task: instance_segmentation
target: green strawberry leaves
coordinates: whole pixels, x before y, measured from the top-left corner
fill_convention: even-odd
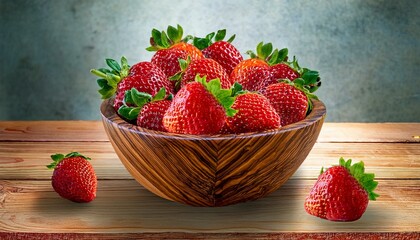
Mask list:
[[[169,39],[176,43],[176,42],[180,42],[182,39],[183,34],[183,30],[181,26],[179,25],[177,25],[177,28],[176,28],[172,26],[168,26],[167,30]]]
[[[186,59],[179,58],[178,60],[180,67],[180,71],[176,73],[168,78],[171,81],[175,81],[175,89],[178,90],[179,90],[181,83],[182,78],[186,70],[191,62],[191,59],[189,55]]]
[[[118,110],[119,115],[126,119],[130,121],[137,119],[140,112],[144,105],[151,102],[167,99],[169,100],[172,99],[172,94],[166,96],[166,90],[163,86],[153,97],[150,93],[141,92],[134,88],[126,91],[124,97],[123,104]]]
[[[281,50],[275,49],[273,51],[273,47],[272,43],[268,43],[264,44],[265,43],[261,42],[257,45],[256,50],[257,54],[251,50],[250,50],[246,52],[251,58],[255,58],[260,59],[266,62],[271,66],[279,63],[282,62],[286,61],[288,53],[288,49],[287,48],[279,49]]]
[[[237,82],[236,82],[232,85],[231,89],[232,93],[231,94],[232,97],[235,97],[241,94],[243,94],[247,92],[245,89],[244,91],[242,85]]]
[[[58,164],[60,162],[66,158],[75,157],[81,157],[87,160],[91,160],[91,158],[85,156],[77,152],[72,152],[66,155],[60,154],[57,154],[59,153],[50,156],[53,161],[51,164],[47,165],[47,168],[50,169],[55,169],[55,168]]]
[[[182,79],[183,75],[185,72],[187,68],[191,62],[191,59],[189,55],[186,59],[179,58],[178,60],[180,67],[180,71],[175,74],[174,75],[169,77],[169,80],[172,81],[178,81],[178,82]]]
[[[183,29],[178,23],[177,27],[174,27],[169,25],[166,32],[155,29],[152,30],[151,35],[150,42],[151,46],[147,47],[146,50],[149,51],[156,51],[169,48],[176,43],[178,43],[182,41],[186,42],[193,37],[189,36],[186,36],[186,38],[182,39],[183,35]]]
[[[95,69],[91,69],[90,72],[95,75],[102,78],[97,80],[97,83],[100,88],[98,91],[103,99],[107,99],[113,96],[116,92],[118,83],[123,79],[129,75],[129,71],[130,67],[126,58],[123,56],[121,59],[121,65],[116,61],[112,59],[106,59],[106,63],[110,69],[103,68]]]
[[[220,29],[222,30],[218,30],[216,33],[214,32],[207,34],[206,37],[202,38],[196,37],[193,38],[193,45],[199,49],[202,50],[208,47],[214,43],[214,42],[223,41],[226,35],[226,29]],[[234,34],[226,41],[230,43],[235,39],[236,35]]]
[[[237,112],[237,110],[231,108],[235,100],[235,97],[232,97],[232,89],[222,89],[220,79],[216,78],[217,79],[213,79],[208,82],[206,80],[206,76],[202,77],[201,77],[197,74],[194,80],[200,83],[212,94],[225,110],[228,117],[230,117],[234,116]]]
[[[367,192],[369,197],[369,200],[376,200],[376,199],[379,195],[373,192],[376,188],[378,184],[378,182],[374,180],[375,175],[372,173],[365,173],[364,163],[365,162],[361,161],[352,165],[351,163],[352,161],[351,159],[345,160],[345,159],[341,157],[339,161],[339,165],[345,167],[349,172],[359,183]]]
[[[312,93],[316,91],[321,85],[321,80],[318,71],[311,70],[306,68],[303,68],[302,72],[301,77],[304,81],[304,84],[310,93]]]
[[[321,85],[321,79],[318,71],[313,70],[306,68],[301,68],[299,64],[295,56],[294,56],[292,61],[288,62],[284,62],[284,64],[286,64],[299,74],[300,76],[304,81],[302,85],[312,93],[316,91]]]

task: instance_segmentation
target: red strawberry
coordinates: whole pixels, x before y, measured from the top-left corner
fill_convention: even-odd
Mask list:
[[[264,94],[267,97],[271,104],[279,115],[281,119],[281,125],[284,126],[303,120],[310,111],[312,107],[312,102],[308,99],[317,99],[317,97],[310,92],[299,84],[304,80],[302,79],[293,81],[285,80],[285,81],[270,85],[265,89]]]
[[[187,84],[187,83],[195,81],[196,76],[198,75],[202,77],[206,76],[206,79],[209,80],[217,78],[220,80],[222,87],[226,89],[231,87],[231,83],[229,77],[223,67],[218,63],[212,59],[205,58],[203,59],[193,61],[180,59],[180,65],[182,70],[171,78],[171,80],[180,81],[180,86],[181,88]]]
[[[54,169],[52,177],[52,185],[55,191],[62,197],[75,202],[90,202],[96,197],[97,183],[97,178],[92,165],[87,161],[91,159],[76,152],[72,152],[64,156],[63,154],[56,154],[51,156],[54,162],[47,166],[50,169]]]
[[[181,26],[177,24],[177,28],[172,26],[168,26],[167,33],[164,31],[160,31],[156,29],[152,29],[152,37],[150,38],[151,46],[145,49],[151,51],[157,51],[152,58],[151,62],[155,64],[163,70],[168,77],[170,77],[180,71],[178,59],[187,59],[188,56],[191,60],[196,60],[204,58],[203,54],[198,48],[193,45],[186,42],[189,38],[182,39],[183,35],[183,30]]]
[[[234,101],[234,99],[231,95],[231,90],[221,88],[220,79],[214,79],[208,82],[207,82],[205,77],[202,78],[197,75],[196,81],[188,83],[178,91],[163,118],[163,124],[169,133],[170,132],[199,135],[208,134],[218,134],[224,126],[227,116],[232,116],[236,111],[230,108]]]
[[[135,88],[139,91],[148,93],[154,96],[163,86],[170,93],[174,92],[172,84],[161,69],[155,65],[149,62],[141,62],[136,64],[129,68],[127,61],[124,57],[121,60],[121,67],[115,60],[107,59],[106,61],[111,70],[105,69],[91,70],[92,73],[103,78],[98,80],[98,84],[101,88],[99,91],[103,99],[111,97],[116,93],[114,104],[114,109],[117,111],[123,104],[124,95],[126,91]]]
[[[276,49],[273,52],[273,47],[271,43],[265,44],[262,42],[257,45],[257,53],[256,54],[252,51],[247,52],[252,58],[245,60],[237,65],[230,75],[232,82],[237,82],[241,84],[245,90],[264,92],[265,88],[270,85],[276,83],[281,79],[288,79],[292,81],[299,77],[303,78],[307,77],[306,82],[309,88],[310,92],[315,92],[320,85],[320,80],[318,72],[310,70],[306,68],[300,68],[295,57],[292,62],[286,62],[287,59],[288,49],[284,48],[280,50]]]
[[[255,91],[259,90],[260,85],[264,82],[270,81],[272,78],[272,74],[270,70],[270,64],[277,61],[279,54],[279,52],[276,48],[273,53],[273,48],[271,43],[264,44],[262,42],[257,45],[257,55],[251,51],[246,52],[250,54],[251,58],[243,61],[238,64],[233,70],[230,76],[232,82],[237,82],[242,85],[244,90]]]
[[[153,56],[151,60],[151,62],[163,70],[167,77],[170,77],[174,75],[181,70],[180,67],[178,59],[187,59],[189,55],[187,51],[177,48],[170,48],[168,49],[162,49],[157,51]]]
[[[147,128],[153,130],[159,131],[166,132],[166,130],[163,125],[163,117],[169,107],[171,103],[171,100],[163,100],[155,102],[151,102],[143,107],[137,119],[137,125],[141,127]]]
[[[236,82],[242,85],[244,90],[255,91],[259,90],[261,82],[269,81],[272,77],[269,67],[265,62],[259,59],[248,59],[241,62],[235,67],[230,76],[232,82]]]
[[[278,128],[280,127],[280,118],[273,107],[270,104],[267,98],[258,93],[246,92],[245,93],[239,94],[236,98],[232,108],[238,111],[234,116],[228,117],[227,122],[228,127],[235,133],[255,132]]]
[[[149,129],[159,131],[166,131],[163,125],[162,119],[171,102],[172,95],[166,96],[166,92],[164,87],[154,96],[144,92],[140,92],[134,88],[130,90],[126,91],[124,101],[124,105],[119,108],[118,113],[122,116],[129,121],[136,120],[138,126]]]
[[[194,38],[194,44],[197,48],[201,49],[205,57],[213,59],[217,62],[226,70],[227,74],[230,74],[236,65],[240,63],[244,59],[240,53],[231,43],[234,40],[235,34],[226,41],[223,40],[226,34],[226,30],[224,28],[223,30],[219,30],[216,34],[213,32],[209,34],[204,38]],[[214,42],[212,41],[214,36]]]
[[[358,163],[351,165],[351,159],[346,161],[341,157],[339,165],[328,168],[324,173],[323,168],[317,181],[311,190],[310,194],[306,199],[304,205],[306,211],[310,214],[315,216],[333,221],[353,221],[359,219],[366,210],[369,200],[376,200],[377,194],[373,192],[379,182],[374,181],[374,174],[364,172],[364,164],[362,161]]]
[[[280,63],[274,65],[270,67],[270,70],[271,76],[265,79],[260,82],[261,84],[257,87],[258,89],[257,90],[261,92],[264,92],[265,88],[270,85],[276,83],[281,79],[287,79],[291,81],[295,80],[296,78],[300,77],[299,73],[290,67],[288,64],[284,63]]]
[[[201,51],[193,45],[189,43],[185,42],[180,42],[173,45],[172,48],[175,49],[185,50],[188,54],[192,60],[194,60],[203,59],[204,57]]]
[[[258,87],[258,91],[264,93],[266,87],[272,84],[276,83],[280,80],[289,79],[287,80],[293,81],[296,79],[300,78],[304,79],[307,89],[311,92],[315,92],[321,85],[320,77],[318,72],[305,68],[301,68],[298,63],[295,57],[294,57],[292,62],[287,62],[283,61],[270,66],[271,78],[265,79],[261,81],[261,85]],[[284,53],[281,54],[285,56],[285,60],[287,57],[287,53],[288,51],[286,48],[279,51]]]
[[[297,78],[300,77],[300,74],[286,63],[279,63],[272,66],[271,67],[271,73],[273,74],[273,78],[276,79],[288,79],[292,81]]]

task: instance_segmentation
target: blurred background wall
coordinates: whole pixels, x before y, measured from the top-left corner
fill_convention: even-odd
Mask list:
[[[145,51],[152,28],[165,29],[169,25],[182,24],[186,33],[200,36],[226,27],[228,36],[236,33],[235,45],[243,53],[254,48],[259,41],[270,42],[277,48],[288,47],[290,56],[296,55],[301,65],[320,71],[323,84],[317,94],[326,103],[328,112],[327,121],[383,122],[392,121],[420,121],[420,81],[419,77],[420,49],[420,4],[415,0],[388,1],[384,0],[349,0],[345,1],[327,0],[240,1],[206,0],[201,1],[151,0],[136,1],[92,0],[0,0],[0,120],[60,120],[69,119],[100,120],[99,107],[101,101],[97,91],[96,78],[89,73],[90,68],[105,67],[104,58],[118,59],[124,54],[131,63],[149,60],[153,54]]]

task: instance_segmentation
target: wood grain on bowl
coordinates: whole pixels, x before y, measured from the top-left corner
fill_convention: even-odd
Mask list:
[[[223,206],[261,198],[276,190],[289,179],[302,163],[312,148],[320,132],[326,113],[325,105],[320,101],[314,101],[314,108],[305,120],[279,129],[256,133],[250,133],[235,135],[199,136],[158,132],[138,127],[126,122],[117,115],[112,107],[111,100],[105,100],[101,106],[102,120],[108,136],[118,156],[131,175],[142,185],[150,191],[166,199],[195,206]]]

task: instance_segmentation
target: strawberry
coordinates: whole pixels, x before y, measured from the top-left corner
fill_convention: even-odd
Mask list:
[[[291,81],[295,80],[296,78],[300,77],[300,75],[297,71],[287,64],[285,63],[279,63],[272,66],[271,65],[271,69],[270,69],[273,76],[273,79],[288,79]]]
[[[259,85],[258,84],[257,90],[261,92],[264,92],[266,87],[272,84],[276,83],[281,79],[287,79],[291,81],[295,80],[296,78],[300,77],[299,73],[293,69],[287,64],[285,63],[280,63],[270,67],[270,77],[268,77],[262,80]]]
[[[267,63],[259,59],[255,59],[251,58],[253,59],[248,59],[244,60],[237,65],[232,71],[230,75],[231,82],[236,82],[242,85],[244,90],[254,91],[258,90],[258,89],[263,81],[267,81],[271,79],[271,72],[269,71],[269,67]]]
[[[288,80],[284,80],[278,83],[269,85],[265,90],[264,94],[279,115],[281,119],[281,125],[284,126],[303,120],[312,109],[312,103],[310,99],[318,99],[315,95],[309,92],[310,91],[303,86],[304,79],[297,79],[293,82]]]
[[[286,79],[293,81],[296,79],[301,78],[305,80],[306,86],[311,93],[316,91],[321,85],[320,77],[318,72],[307,68],[301,68],[298,63],[296,58],[294,57],[292,62],[288,62],[284,61],[273,65],[270,67],[271,77],[263,80],[257,90],[263,93],[266,87],[270,85],[278,82],[279,80]],[[288,51],[286,48],[281,50],[287,56]]]
[[[328,168],[326,171],[321,170],[321,173],[305,201],[304,206],[305,210],[310,214],[321,218],[333,221],[354,221],[360,218],[367,208],[369,200],[375,200],[379,195],[373,192],[379,183],[374,180],[374,174],[364,172],[364,161],[351,165],[351,158],[347,161],[340,157],[339,165]]]
[[[180,71],[178,59],[187,59],[189,56],[192,60],[196,60],[204,58],[204,57],[201,51],[193,45],[187,42],[190,37],[188,36],[182,40],[183,34],[183,30],[181,26],[177,24],[177,28],[172,26],[168,26],[167,33],[164,31],[160,31],[156,29],[152,29],[152,36],[150,39],[151,46],[145,49],[151,51],[156,51],[151,60],[151,62],[161,68],[166,75],[170,77]]]
[[[229,77],[223,67],[213,59],[203,59],[197,60],[191,62],[186,69],[182,78],[181,83],[181,87],[190,82],[194,81],[197,74],[201,77],[206,76],[208,80],[217,78],[221,81],[222,88],[230,88],[232,84],[231,83]]]
[[[187,59],[189,55],[187,51],[177,48],[171,48],[169,49],[162,49],[157,51],[153,56],[151,60],[151,62],[163,70],[167,77],[170,77],[174,75],[181,70],[180,67],[178,59]]]
[[[238,111],[234,116],[227,118],[227,124],[230,129],[235,133],[255,132],[278,128],[280,127],[280,118],[266,97],[258,93],[252,92],[244,92],[238,94],[232,107],[234,109]]]
[[[199,38],[195,37],[193,41],[194,45],[201,50],[205,57],[213,59],[217,62],[226,70],[227,74],[230,74],[236,65],[240,63],[243,59],[243,58],[238,49],[231,44],[235,37],[235,35],[231,36],[227,41],[222,41],[226,35],[226,29],[217,31],[217,33],[213,32],[209,34],[204,38]],[[212,41],[214,37],[214,42]]]
[[[190,59],[185,60],[181,59],[180,60],[181,71],[172,77],[171,76],[171,80],[180,81],[180,87],[184,87],[187,83],[195,81],[196,76],[198,75],[202,77],[206,76],[206,79],[209,80],[217,78],[220,80],[222,87],[226,89],[231,87],[232,83],[230,81],[229,77],[223,67],[213,59],[205,58],[203,59],[190,61]]]
[[[123,56],[121,62],[121,67],[115,60],[109,59],[105,60],[107,64],[112,70],[104,69],[92,69],[91,71],[95,76],[103,77],[97,81],[100,88],[99,93],[101,94],[103,99],[109,98],[116,94],[114,102],[114,109],[117,111],[123,104],[124,95],[126,91],[135,88],[139,91],[148,93],[154,96],[163,86],[169,93],[173,93],[173,88],[172,84],[168,79],[164,72],[158,67],[152,63],[148,62],[141,62],[136,64],[129,68],[127,61]]]
[[[51,156],[54,162],[47,166],[50,169],[54,169],[52,177],[52,185],[55,191],[62,197],[69,200],[82,203],[91,201],[96,197],[97,183],[97,178],[92,165],[87,161],[91,159],[76,152],[72,152],[64,156],[63,154],[56,154]]]
[[[166,131],[163,125],[162,121],[163,117],[171,102],[172,95],[166,96],[165,88],[161,88],[161,90],[154,96],[148,93],[140,92],[134,88],[125,92],[124,105],[121,106],[118,111],[119,114],[129,121],[136,120],[136,124],[141,127],[146,128],[151,130],[162,131]]]
[[[163,118],[163,124],[168,132],[199,135],[208,134],[218,134],[224,126],[227,116],[232,116],[237,112],[230,107],[234,101],[234,97],[231,97],[232,91],[229,89],[222,89],[221,84],[219,79],[214,79],[208,82],[207,83],[206,77],[201,78],[198,75],[194,81],[188,83],[180,89],[174,97],[172,102],[165,114]]]
[[[320,85],[320,80],[318,72],[305,68],[300,68],[295,57],[292,62],[287,62],[288,49],[284,48],[280,50],[276,49],[273,52],[273,47],[271,43],[264,44],[262,41],[256,46],[257,53],[256,54],[252,51],[247,51],[251,58],[243,61],[237,65],[230,75],[231,81],[240,83],[245,90],[264,92],[266,87],[277,82],[281,79],[288,79],[292,81],[298,78],[305,78],[302,76],[311,76],[311,82],[307,81],[310,92],[315,92]],[[312,78],[312,75],[316,75],[316,78]]]
[[[279,52],[276,48],[273,53],[273,48],[271,43],[264,44],[262,42],[257,45],[257,55],[251,51],[246,52],[251,55],[251,58],[243,61],[238,64],[233,70],[230,75],[231,81],[240,83],[244,90],[257,91],[261,84],[261,82],[266,82],[272,80],[272,74],[270,68],[270,64],[276,62],[279,56]]]

